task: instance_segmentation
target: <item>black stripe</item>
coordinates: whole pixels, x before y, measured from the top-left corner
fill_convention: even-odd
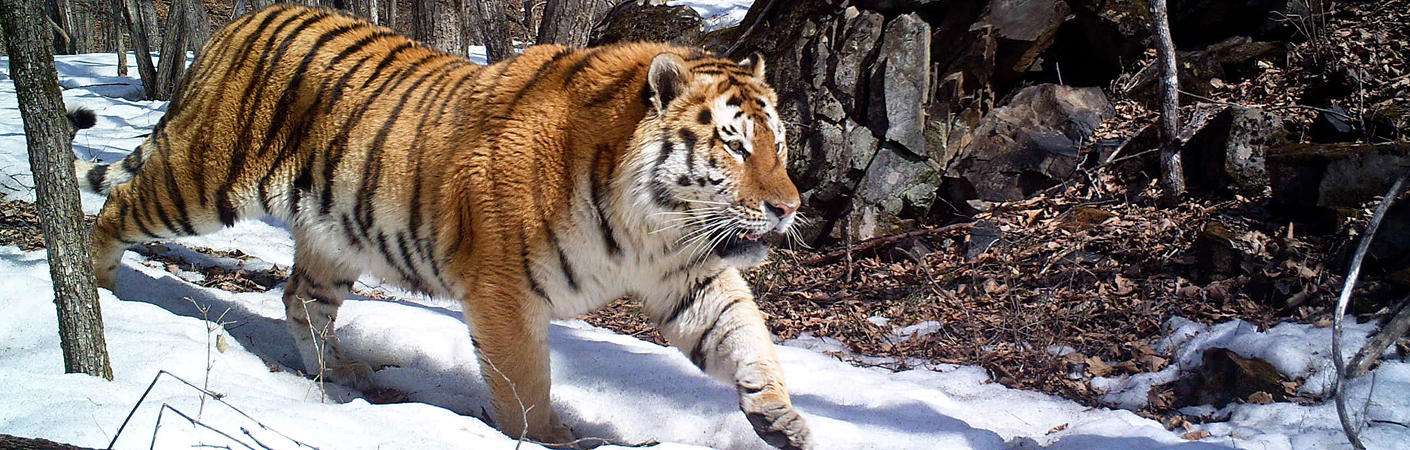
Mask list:
[[[599,220],[599,230],[602,235],[609,255],[615,257],[621,253],[621,248],[615,236],[615,232],[604,207],[603,191],[610,182],[612,171],[609,171],[607,180],[598,179],[598,168],[602,166],[602,158],[610,154],[612,148],[607,144],[599,144],[595,153],[592,166],[589,171],[590,181],[590,195]]]
[[[197,234],[192,225],[180,184],[173,178],[175,173],[172,168],[170,159],[170,151],[161,158],[164,165],[164,171],[167,175],[167,192],[176,211],[177,215],[176,219],[180,227],[180,231],[187,236],[192,236]],[[161,148],[169,148],[164,134],[158,136],[158,142]]]
[[[121,167],[130,174],[135,176],[141,168],[144,148],[147,144],[145,141],[143,144],[138,146],[133,152],[121,160]]]
[[[86,179],[91,188],[94,192],[103,192],[102,185],[109,167],[109,164],[104,164],[93,167],[86,175]]]
[[[360,250],[364,248],[364,246],[362,242],[354,231],[355,229],[350,216],[346,214],[340,215],[344,236],[346,241]]]
[[[685,128],[679,129],[679,135],[685,148],[686,154],[686,169],[688,173],[694,173],[695,165],[695,157],[696,151],[695,147],[698,140],[697,134]]]
[[[387,90],[389,84],[395,82],[399,84],[415,65],[399,67],[395,75],[390,77],[374,90],[369,91],[365,89],[370,81],[364,82],[363,87],[360,91],[372,93],[363,100],[360,108],[343,123],[339,133],[330,144],[327,150],[330,160],[325,167],[324,189],[322,193],[322,214],[328,214],[331,208],[334,193],[332,186],[334,179],[334,170],[346,149],[352,131],[365,115],[371,104],[381,97]],[[412,43],[403,43],[386,54],[379,66],[384,65],[395,58],[396,54],[412,47]],[[366,170],[368,166],[364,166],[364,181],[366,180]],[[340,91],[341,86],[336,86],[334,92]],[[385,132],[377,138],[385,139]],[[420,61],[423,61],[433,56],[428,56]],[[364,236],[368,235],[364,228]],[[378,75],[374,72],[374,78]],[[351,75],[351,71],[346,76]]]
[[[719,315],[718,314],[711,324],[701,335],[695,346],[692,349],[689,358],[692,362],[703,371],[707,370],[706,367],[707,360],[704,351],[704,346],[708,338],[715,330],[719,323],[720,318],[724,316],[736,305],[744,301],[736,299],[724,308]]]
[[[505,109],[507,111],[512,111],[524,96],[534,88],[539,83],[546,72],[549,72],[551,67],[555,67],[565,57],[573,53],[572,49],[561,49],[552,57],[537,68],[526,83],[520,89],[516,91],[514,96]]]
[[[382,71],[391,65],[395,60],[396,54],[415,47],[415,43],[407,41],[402,43],[390,50],[373,70],[372,75],[363,83],[362,87],[365,88],[378,79],[382,75]]]
[[[425,292],[424,284],[414,275],[403,268],[395,256],[390,250],[384,233],[378,232],[375,240],[384,259],[401,277],[411,289],[422,292]]]
[[[665,319],[663,324],[668,324],[674,322],[684,311],[697,302],[704,292],[715,280],[719,274],[718,272],[695,281],[692,285],[690,290],[685,297],[681,298]]]
[[[253,97],[257,88],[262,90],[270,82],[266,78],[272,75],[273,67],[269,67],[271,59],[270,50],[276,51],[273,58],[276,62],[288,50],[288,46],[297,36],[291,34],[286,37],[275,50],[276,39],[272,38],[267,41],[253,71],[253,75],[246,85],[239,104],[243,107],[240,118],[244,125],[238,139],[235,143],[237,146],[248,145],[252,140],[254,117],[258,102]],[[235,218],[235,209],[230,196],[239,177],[245,168],[245,161],[249,151],[233,150],[232,160],[227,168],[225,180],[216,192],[216,201],[221,221],[228,226],[233,225]],[[300,11],[277,26],[270,36],[280,36],[287,26],[304,15],[305,11]],[[320,11],[299,25],[297,29],[302,29],[312,23],[328,17],[329,13],[325,11]],[[243,61],[248,54],[243,54],[237,60]]]
[[[616,78],[604,88],[589,96],[584,105],[595,106],[607,102],[615,98],[619,93],[628,89],[635,80],[642,69],[640,65],[626,72],[620,77]]]
[[[383,170],[382,164],[384,148],[388,137],[408,102],[399,102],[389,115],[369,149],[364,168],[362,183],[359,189],[354,211],[365,235],[375,224],[375,207],[372,203],[372,199],[379,187]],[[411,75],[421,64],[440,55],[433,54],[425,57],[409,66],[402,68],[402,73],[398,75],[395,87]],[[424,75],[407,88],[403,95],[414,92],[426,79]],[[371,101],[364,104],[363,112],[370,107]],[[433,70],[441,70],[449,65],[444,64]],[[386,91],[380,89],[378,94]]]
[[[414,282],[416,289],[424,293],[430,293],[412,258],[412,252],[407,242],[405,233],[399,231],[396,236],[398,246],[409,273],[411,276],[415,277]]]
[[[543,288],[531,269],[529,254],[527,247],[527,243],[524,243],[525,246],[521,256],[525,277],[531,291],[538,296],[551,305],[552,301]]]
[[[322,196],[320,202],[320,214],[325,216],[330,214],[333,200],[332,191],[335,170],[343,155],[345,148],[336,145],[336,139],[322,152],[324,163]],[[324,114],[328,114],[341,97],[341,92],[351,78],[371,57],[360,60],[349,70],[342,75],[332,89],[326,91],[331,93],[330,99],[325,103]],[[340,134],[348,132],[346,125],[340,130]]]
[[[574,79],[579,73],[590,65],[597,57],[601,47],[597,47],[588,51],[587,55],[577,60],[567,70],[564,76],[563,87],[566,88],[571,85]]]
[[[545,219],[544,227],[546,235],[550,244],[557,254],[561,268],[564,273],[565,280],[569,287],[575,292],[580,291],[576,273],[561,246],[555,232],[551,228]]]

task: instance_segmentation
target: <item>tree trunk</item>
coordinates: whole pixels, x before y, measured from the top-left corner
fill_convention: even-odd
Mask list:
[[[153,99],[160,100],[172,99],[180,85],[182,76],[186,68],[187,50],[192,33],[192,25],[193,17],[189,10],[200,7],[199,0],[173,0],[168,18],[168,24],[160,54],[160,60],[157,67],[156,90]],[[149,90],[149,94],[154,92]]]
[[[469,2],[465,19],[467,33],[476,32],[480,37],[479,42],[486,47],[487,62],[491,64],[508,58],[514,54],[509,24],[511,20],[507,14],[508,10],[505,0],[479,0]]]
[[[367,20],[373,23],[378,23],[378,6],[379,0],[347,0],[346,5],[348,10],[357,16]]]
[[[1159,60],[1161,85],[1160,126],[1162,136],[1160,158],[1163,185],[1167,202],[1177,200],[1185,194],[1186,190],[1184,170],[1176,140],[1179,124],[1178,82],[1175,52],[1169,26],[1166,0],[1150,0],[1150,15]]]
[[[398,21],[398,4],[397,0],[385,0],[384,5],[384,12],[382,15],[382,25],[395,30],[397,29]]]
[[[194,52],[199,52],[212,35],[211,22],[206,12],[201,0],[193,0],[188,8],[186,8],[184,16],[186,21],[185,25],[187,30],[188,35],[186,39],[187,43],[186,50]],[[182,0],[173,0],[172,4],[179,2]],[[168,29],[174,28],[169,25]]]
[[[0,21],[4,22],[6,46],[9,51],[11,72],[19,102],[36,190],[36,205],[45,239],[58,316],[59,328],[66,373],[85,373],[112,379],[112,372],[107,353],[100,308],[94,284],[91,259],[78,194],[78,186],[73,167],[74,157],[71,147],[72,129],[65,115],[47,28],[38,1],[0,1]]]
[[[77,52],[77,34],[83,30],[75,25],[78,20],[73,7],[69,0],[54,0],[54,5],[56,9],[56,23],[66,39],[65,45],[62,49],[63,54],[72,54]]]
[[[123,0],[108,0],[109,6],[109,22],[108,26],[109,38],[115,47],[117,58],[117,74],[120,76],[128,76],[128,68],[126,56],[126,52],[123,39],[125,26],[122,13],[124,6]]]
[[[596,18],[612,4],[599,0],[547,0],[543,10],[542,21],[538,28],[537,40],[538,44],[552,43],[575,47],[583,47],[587,45],[590,32]]]
[[[126,3],[123,9],[124,22],[128,31],[134,50],[140,76],[148,100],[159,100],[165,98],[159,96],[157,89],[158,84],[157,71],[152,62],[149,41],[146,37],[150,34],[147,28],[148,20],[143,15],[143,10],[140,4],[143,0],[122,0]]]
[[[460,3],[447,0],[414,0],[413,5],[413,35],[415,39],[433,48],[453,54],[464,54],[464,49],[461,44],[460,19],[461,15],[454,6]]]

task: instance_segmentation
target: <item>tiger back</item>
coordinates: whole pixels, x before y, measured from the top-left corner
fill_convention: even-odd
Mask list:
[[[585,49],[537,45],[510,59],[487,67],[418,44],[385,29],[327,10],[278,5],[242,17],[215,35],[194,61],[178,93],[148,139],[123,160],[107,165],[77,164],[84,187],[109,194],[91,235],[98,285],[117,288],[120,256],[131,243],[209,233],[244,219],[273,215],[286,221],[295,242],[295,262],[283,291],[287,325],[309,373],[364,389],[373,368],[344,354],[333,333],[337,310],[361,274],[368,273],[411,290],[461,300],[501,430],[551,444],[574,439],[549,403],[548,320],[581,315],[624,295],[638,297],[663,334],[703,370],[739,387],[741,409],[759,436],[776,447],[807,448],[811,442],[805,422],[791,405],[768,331],[739,270],[759,263],[767,250],[766,237],[791,232],[800,198],[786,172],[787,146],[760,58],[727,61],[694,49],[644,43]]]

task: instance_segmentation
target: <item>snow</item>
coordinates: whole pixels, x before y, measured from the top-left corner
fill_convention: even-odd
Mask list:
[[[163,377],[134,414],[115,449],[144,448],[155,439],[157,448],[189,448],[194,445],[243,447],[215,433],[186,423],[161,405],[167,405],[252,446],[255,439],[273,449],[297,448],[293,439],[324,449],[403,448],[513,448],[517,443],[481,421],[488,397],[458,304],[380,288],[376,279],[360,279],[358,290],[375,290],[392,300],[354,296],[341,310],[338,334],[349,355],[379,368],[371,378],[377,387],[406,393],[407,403],[371,404],[358,392],[336,385],[321,386],[297,374],[298,356],[283,324],[282,285],[267,292],[234,293],[197,286],[198,273],[172,271],[131,251],[123,259],[117,295],[99,290],[115,380],[64,373],[46,254],[0,246],[0,432],[104,448],[158,371],[164,370],[217,393],[250,416],[241,415],[170,378]],[[992,381],[982,368],[908,361],[914,369],[897,372],[874,366],[886,361],[852,355],[835,339],[805,335],[779,346],[778,353],[797,407],[806,415],[820,449],[1084,449],[1347,448],[1330,401],[1304,406],[1287,403],[1190,408],[1214,422],[1195,426],[1212,437],[1190,442],[1155,422],[1122,409],[1092,408],[1041,393],[1009,389]],[[628,443],[659,441],[658,449],[765,449],[738,408],[734,390],[699,373],[680,352],[572,320],[551,325],[554,406],[578,435]],[[65,102],[97,110],[98,127],[79,133],[74,150],[81,157],[111,162],[133,149],[159,120],[165,103],[133,100],[138,81],[116,75],[114,54],[59,56]],[[1221,345],[1247,357],[1264,358],[1291,376],[1308,378],[1303,388],[1318,394],[1329,386],[1328,329],[1287,323],[1262,331],[1240,320],[1210,326],[1174,319],[1163,350],[1173,352],[1175,371],[1195,368],[1204,349]],[[213,234],[165,244],[166,252],[198,265],[265,267],[290,264],[293,244],[278,220],[252,220]],[[1357,417],[1370,422],[1362,432],[1372,448],[1395,448],[1410,436],[1410,364],[1389,359],[1370,375],[1350,382],[1349,389]],[[33,200],[22,125],[7,60],[0,64],[0,190],[13,199]],[[1174,371],[1092,381],[1114,393],[1113,403],[1132,406],[1153,383],[1179,374]],[[937,332],[945,323],[894,324],[897,339]],[[1347,328],[1348,348],[1359,346],[1375,326],[1358,323]],[[194,249],[241,250],[246,257],[211,257]],[[101,196],[83,194],[84,211],[95,214],[103,202]]]
[[[667,3],[668,6],[689,6],[702,18],[704,26],[704,33],[740,25],[754,0],[675,0]]]

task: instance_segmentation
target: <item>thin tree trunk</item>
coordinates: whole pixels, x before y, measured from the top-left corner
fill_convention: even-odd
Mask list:
[[[537,34],[537,43],[541,44],[552,43],[575,47],[583,47],[587,45],[594,20],[609,4],[600,0],[547,0]]]
[[[169,100],[175,95],[186,67],[188,41],[191,37],[192,31],[192,16],[189,11],[193,8],[199,8],[198,0],[173,0],[168,18],[168,24],[160,54],[160,60],[157,67],[156,96],[152,99],[161,100]],[[154,91],[149,90],[149,95]]]
[[[186,21],[185,25],[187,28],[186,49],[195,52],[199,52],[212,35],[211,22],[206,12],[201,0],[193,0],[188,8],[186,8],[184,16]],[[181,0],[173,0],[173,5]],[[169,26],[168,29],[176,28]]]
[[[382,18],[382,25],[395,30],[397,29],[398,21],[398,4],[397,0],[385,0],[385,11]]]
[[[156,68],[151,59],[150,45],[148,39],[147,20],[142,14],[141,0],[122,0],[125,4],[123,11],[123,19],[133,46],[140,76],[146,93],[147,99],[152,100],[162,99],[157,92],[158,81]]]
[[[0,0],[0,21],[4,22],[6,46],[9,51],[11,72],[16,87],[36,190],[36,205],[45,239],[59,322],[59,331],[66,373],[85,373],[112,379],[112,372],[107,353],[100,308],[94,284],[91,259],[79,205],[78,186],[73,168],[74,156],[71,147],[71,126],[65,116],[48,31],[39,2]]]
[[[1186,193],[1185,177],[1179,149],[1176,143],[1176,136],[1179,125],[1178,81],[1175,52],[1169,26],[1167,4],[1166,0],[1150,0],[1150,14],[1161,71],[1160,76],[1161,81],[1160,126],[1162,137],[1160,155],[1161,173],[1166,201],[1172,201],[1178,199]]]
[[[116,48],[117,60],[117,74],[120,76],[128,76],[128,68],[124,43],[124,35],[125,23],[122,12],[124,7],[124,0],[108,0],[110,13],[108,27],[110,38]]]
[[[54,0],[57,14],[57,23],[67,39],[67,44],[63,51],[66,54],[72,54],[78,52],[78,34],[82,32],[82,28],[77,25],[78,19],[70,0]]]

